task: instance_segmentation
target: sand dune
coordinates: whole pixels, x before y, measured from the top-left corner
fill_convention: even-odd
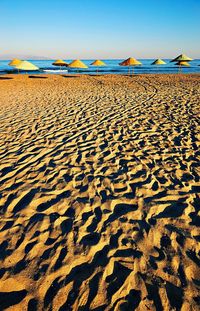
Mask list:
[[[0,80],[0,214],[0,310],[52,310],[56,311],[73,310],[85,311],[116,310],[165,310],[199,310],[200,266],[199,232],[200,180],[199,125],[200,79],[198,75],[174,75],[119,76],[96,76],[66,77],[50,75],[45,79],[33,79],[23,74]]]

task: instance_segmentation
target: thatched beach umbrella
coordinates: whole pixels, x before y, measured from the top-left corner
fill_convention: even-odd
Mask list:
[[[61,67],[67,67],[68,65],[66,62],[60,59],[58,60],[57,60],[53,63],[51,64],[55,66],[59,66],[61,71]]]
[[[180,73],[182,68],[183,67],[190,67],[190,64],[188,62],[184,61],[179,61],[174,64],[177,65],[179,69]]]
[[[127,59],[120,63],[118,64],[121,66],[128,66],[129,68],[129,75],[131,72],[131,66],[133,69],[133,66],[142,65],[142,63],[134,58],[131,58],[131,57]],[[133,70],[132,71],[133,73]]]
[[[179,71],[181,71],[181,67],[184,66],[180,64],[183,62],[184,64],[184,62],[188,62],[193,60],[193,59],[184,54],[181,54],[175,58],[171,60],[171,62],[175,62],[177,66],[178,64],[179,68]]]
[[[15,68],[19,70],[30,71],[35,71],[39,70],[39,67],[35,66],[35,65],[28,61],[21,61],[20,64],[15,66]]]
[[[167,63],[161,59],[157,59],[153,62],[152,63],[151,65],[163,65]]]
[[[88,66],[82,62],[83,61],[77,59],[77,60],[72,61],[68,66],[70,68],[76,68],[77,70],[78,73],[78,69],[84,69],[88,68]]]
[[[106,65],[103,61],[99,60],[96,60],[90,64],[93,66],[98,67],[106,66]],[[98,69],[97,67],[97,71],[98,73]]]

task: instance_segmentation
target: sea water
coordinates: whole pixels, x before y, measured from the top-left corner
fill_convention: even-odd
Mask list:
[[[95,74],[98,68],[98,74],[123,74],[128,73],[128,67],[119,66],[119,63],[124,60],[120,59],[107,59],[103,60],[107,66],[103,67],[96,67],[89,65],[94,61],[93,59],[89,60],[82,60],[88,67],[88,69],[79,69],[78,73],[87,74]],[[172,62],[170,62],[170,59],[163,59],[167,63],[164,65],[151,65],[154,59],[139,59],[143,64],[139,66],[134,66],[133,70],[135,74],[157,74],[178,73],[178,67]],[[34,72],[37,73],[43,73],[43,74],[47,73],[52,74],[76,73],[78,69],[63,67],[60,68],[52,65],[55,60],[28,60],[40,68],[40,72]],[[200,60],[196,60],[190,62],[190,67],[182,67],[182,73],[200,73]],[[7,64],[11,61],[9,60],[0,60],[0,74],[13,73],[13,70],[14,69]],[[73,60],[65,60],[68,64]],[[14,73],[18,73],[15,69]]]

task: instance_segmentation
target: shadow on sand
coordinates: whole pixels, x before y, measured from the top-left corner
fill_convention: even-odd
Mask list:
[[[49,77],[44,76],[40,76],[30,75],[29,78],[34,79],[46,79]]]
[[[62,77],[67,78],[79,78],[81,76],[79,75],[62,75]]]
[[[2,76],[4,77],[0,77],[0,80],[7,80],[14,79],[12,77],[8,77]]]

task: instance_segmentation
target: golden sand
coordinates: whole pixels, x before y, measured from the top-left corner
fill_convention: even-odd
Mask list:
[[[190,311],[199,309],[200,264],[199,239],[200,214],[199,147],[200,76],[196,75],[96,76],[47,76],[34,78],[27,75],[0,77],[0,221],[0,305],[2,310],[51,310],[55,311],[74,310],[84,311],[91,310],[140,310],[175,310]]]

